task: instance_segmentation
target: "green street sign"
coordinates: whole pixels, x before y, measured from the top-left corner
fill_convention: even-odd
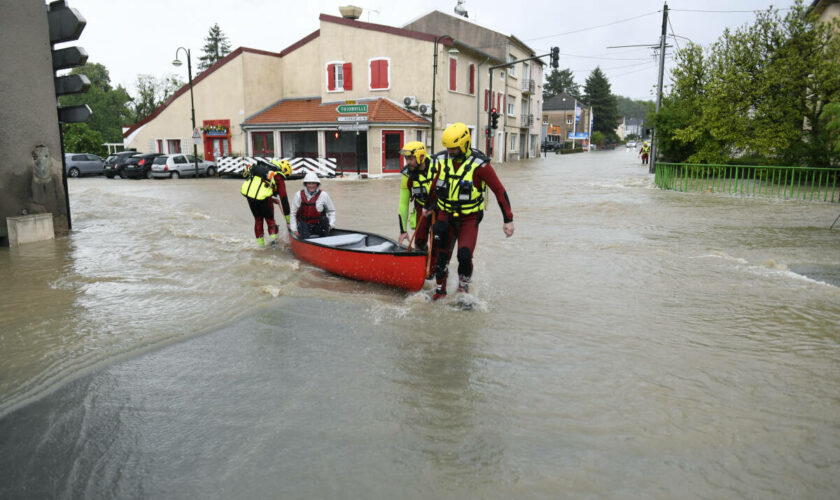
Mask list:
[[[355,105],[341,105],[337,106],[337,113],[368,113],[368,104],[357,104]]]

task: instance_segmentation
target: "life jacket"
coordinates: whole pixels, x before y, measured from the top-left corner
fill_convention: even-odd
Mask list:
[[[473,181],[474,174],[477,168],[489,163],[490,159],[478,150],[472,149],[470,154],[456,170],[452,159],[448,157],[441,163],[441,170],[436,184],[438,208],[448,213],[456,215],[464,215],[484,210],[484,190],[479,190]]]
[[[319,190],[309,201],[306,196],[306,189],[300,191],[301,204],[296,214],[297,219],[299,223],[314,224],[318,223],[323,213],[318,211],[316,205],[318,199],[323,191]]]
[[[257,200],[263,200],[273,195],[275,191],[275,186],[273,178],[269,181],[267,181],[258,176],[250,176],[244,182],[241,188],[241,194],[249,198]]]
[[[650,148],[650,146],[643,146],[641,149],[641,153],[644,154],[649,154]]]
[[[425,207],[429,198],[431,186],[434,176],[434,172],[430,165],[431,163],[430,158],[424,160],[426,167],[424,172],[411,172],[408,167],[404,167],[401,173],[407,177],[407,186],[410,192],[411,200],[416,202],[419,205]]]

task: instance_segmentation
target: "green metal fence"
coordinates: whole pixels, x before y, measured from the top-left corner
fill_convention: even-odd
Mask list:
[[[840,202],[840,169],[830,168],[702,164],[669,163],[657,162],[655,172],[655,183],[659,188],[687,192],[709,192],[753,196],[760,196],[828,202]]]

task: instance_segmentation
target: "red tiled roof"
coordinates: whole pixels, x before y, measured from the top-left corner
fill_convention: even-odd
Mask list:
[[[321,98],[313,98],[306,99],[292,99],[282,101],[262,112],[248,119],[243,125],[275,124],[299,124],[332,122],[338,124],[337,118],[341,116],[337,111],[337,107],[340,103],[321,104]],[[359,104],[368,104],[368,123],[414,123],[428,125],[428,120],[408,111],[389,100],[384,98],[368,101],[357,101]]]

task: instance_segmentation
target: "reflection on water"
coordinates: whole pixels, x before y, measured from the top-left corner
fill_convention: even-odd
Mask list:
[[[411,294],[335,277],[295,260],[287,247],[259,250],[253,243],[251,216],[234,180],[125,181],[89,178],[70,180],[74,231],[70,237],[0,253],[0,497],[19,496],[24,490],[41,497],[188,496],[214,497],[503,498],[605,497],[830,498],[840,489],[836,465],[839,448],[840,291],[835,277],[840,261],[840,231],[826,230],[837,214],[834,205],[658,191],[633,154],[615,151],[506,164],[498,169],[513,202],[517,234],[504,239],[501,216],[491,201],[479,236],[472,293],[482,306],[469,312],[427,301],[430,289]],[[326,180],[324,184],[339,208],[338,225],[394,236],[398,178],[361,181]]]

